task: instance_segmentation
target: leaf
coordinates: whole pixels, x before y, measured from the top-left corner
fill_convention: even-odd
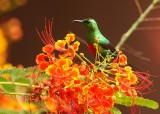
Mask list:
[[[9,84],[2,84],[1,86],[4,91],[7,92],[15,92],[15,89],[13,85]],[[0,77],[0,82],[8,82],[8,80],[6,78],[2,77]]]
[[[115,107],[114,107],[110,109],[113,114],[122,114],[120,110]]]
[[[32,75],[30,74],[35,74],[40,73],[40,70],[35,67],[23,68],[18,68],[15,67],[7,69],[3,70],[0,70],[0,76],[4,75],[5,74],[9,74],[11,76],[12,80],[13,80],[27,76]]]
[[[25,84],[30,84],[30,80],[27,78],[18,78],[20,79],[16,79],[15,82],[17,82]]]
[[[135,105],[142,106],[153,109],[158,109],[159,105],[158,103],[154,101],[149,99],[145,99],[142,97],[137,97],[133,98],[125,95],[123,94],[116,94],[116,98],[115,103],[117,104],[124,105],[128,107]]]
[[[47,78],[49,78],[51,77],[46,74],[42,73],[35,81],[36,82],[38,82]]]
[[[0,110],[0,114],[21,114],[19,112],[11,110]]]
[[[31,86],[25,87],[27,86],[17,86],[19,85],[15,86],[15,91],[18,92],[23,93],[27,93],[27,92]],[[17,82],[21,84],[26,84],[30,85],[30,80],[26,78],[19,78],[18,80],[17,78],[15,82]],[[22,97],[20,96],[19,96],[17,97]]]
[[[21,111],[9,110],[1,110],[0,108],[0,114],[32,114],[30,112],[26,111]]]

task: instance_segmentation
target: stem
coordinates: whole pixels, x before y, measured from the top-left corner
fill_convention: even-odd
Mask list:
[[[83,62],[85,61],[75,52],[75,54],[77,57],[78,58]]]
[[[0,85],[11,85],[9,84],[14,85],[22,86],[29,87],[36,87],[33,85],[27,84],[15,82],[0,82]]]
[[[34,87],[41,88],[41,86],[35,85],[27,84],[16,82],[0,82],[0,85],[14,85],[18,86],[31,87],[31,88]],[[48,89],[50,87],[44,87],[42,88]]]
[[[160,30],[160,26],[155,26],[157,27],[139,27],[135,30]]]
[[[21,95],[28,96],[32,96],[34,94],[24,93],[14,93],[4,92],[0,92],[0,94],[4,94],[13,95]]]
[[[160,3],[160,0],[153,0],[152,2],[148,7],[140,16],[136,21],[134,24],[133,22],[133,24],[126,33],[123,34],[119,42],[116,47],[116,49],[120,49],[121,47],[124,43],[130,36],[137,28],[139,25],[145,18],[150,12],[154,7],[156,3],[157,4],[159,1]]]
[[[160,7],[160,5],[158,5],[156,6],[151,10],[159,9]]]
[[[40,89],[40,86],[28,84],[21,83],[15,82],[0,82],[0,85],[14,85],[19,86],[32,87],[39,87]],[[0,94],[4,94],[13,95],[18,95],[31,96],[35,94],[25,93],[14,93],[10,92],[12,93],[8,92],[0,92]],[[47,89],[50,87],[44,87],[43,88]],[[40,94],[44,96],[47,94]]]
[[[145,18],[144,21],[160,21],[160,17],[153,17],[151,18]]]
[[[142,14],[142,12],[143,12],[139,2],[139,0],[135,0],[136,5],[140,14]]]
[[[95,65],[87,58],[83,55],[82,57],[89,63],[95,67]]]

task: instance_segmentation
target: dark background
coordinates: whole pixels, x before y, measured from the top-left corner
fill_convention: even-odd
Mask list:
[[[24,32],[24,38],[19,42],[15,43],[11,46],[8,60],[15,65],[22,64],[26,67],[35,65],[35,58],[38,53],[41,52],[41,48],[44,44],[42,43],[35,30],[35,26],[42,30],[44,26],[44,18],[50,19],[54,17],[53,32],[53,37],[56,39],[63,39],[68,32],[71,31],[85,40],[86,32],[82,25],[75,23],[70,22],[75,19],[94,18],[97,22],[101,31],[112,43],[115,47],[123,33],[125,33],[129,28],[136,20],[139,16],[139,14],[136,6],[134,0],[73,0],[30,0],[24,7],[20,8],[9,13],[1,16],[0,17],[2,19],[4,18],[17,17],[21,20]],[[145,57],[150,58],[149,62],[140,59],[128,53],[126,53],[128,57],[129,62],[143,71],[148,71],[152,74],[158,76],[158,77],[150,79],[154,81],[154,88],[156,88],[156,92],[144,96],[144,97],[153,99],[159,102],[160,101],[159,94],[160,96],[160,91],[159,87],[160,83],[160,45],[160,30],[155,30],[151,31],[135,31],[127,41],[126,44],[138,51],[141,51]],[[141,114],[160,114],[160,110],[154,110],[145,108],[141,108]],[[85,53],[89,58],[94,58],[88,51],[86,45],[81,44],[81,51]],[[158,22],[144,22],[139,26],[153,26],[160,25],[160,21]],[[158,10],[153,10],[148,17],[155,17],[160,16],[160,9]],[[140,0],[143,10],[148,6],[151,0]],[[119,107],[123,110],[123,114],[129,114],[129,110],[123,107]]]

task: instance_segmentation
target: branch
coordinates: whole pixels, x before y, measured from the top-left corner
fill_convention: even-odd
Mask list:
[[[135,0],[136,5],[140,14],[142,14],[142,12],[143,12],[139,2],[139,0]]]
[[[137,28],[141,22],[143,22],[146,17],[158,2],[160,2],[160,0],[153,0],[153,1],[148,7],[140,16],[136,21],[134,24],[133,22],[133,24],[126,33],[123,34],[119,42],[116,47],[116,49],[120,49],[121,47],[130,36]]]
[[[160,17],[155,17],[153,18],[145,18],[144,21],[160,21]]]
[[[157,27],[139,27],[135,30],[160,30],[160,26],[155,26]]]
[[[160,7],[160,5],[158,5],[156,6],[151,10],[159,9]]]

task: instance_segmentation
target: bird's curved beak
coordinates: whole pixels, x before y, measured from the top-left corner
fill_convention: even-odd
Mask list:
[[[77,22],[82,23],[84,21],[82,20],[74,20],[71,22]]]

